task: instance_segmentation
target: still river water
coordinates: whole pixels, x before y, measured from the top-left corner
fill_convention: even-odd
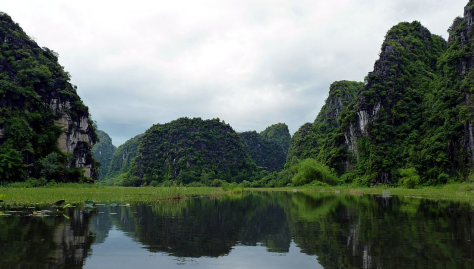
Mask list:
[[[79,206],[59,213],[53,208],[33,216],[18,215],[10,211],[11,216],[0,216],[0,268],[94,268],[107,269],[130,268],[226,268],[408,268],[474,268],[474,213],[468,205],[446,202],[436,202],[419,199],[393,197],[272,192],[268,193],[247,193],[216,198],[196,198],[179,201],[150,204],[115,205],[105,204],[89,209]],[[27,208],[22,211],[39,210]]]

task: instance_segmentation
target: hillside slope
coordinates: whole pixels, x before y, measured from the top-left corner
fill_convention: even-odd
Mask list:
[[[249,180],[257,169],[255,163],[248,157],[236,132],[228,125],[218,119],[208,120],[203,120],[199,118],[181,118],[169,123],[155,125],[145,132],[140,145],[137,158],[132,169],[132,174],[135,178],[134,185],[141,184],[147,184],[153,181],[159,182],[172,181],[186,184],[199,181],[201,182],[216,179],[238,182]]]
[[[108,172],[110,165],[112,157],[117,148],[112,144],[112,140],[108,134],[101,130],[97,130],[98,137],[100,141],[94,145],[92,149],[93,156],[95,160],[96,160],[100,163],[99,174],[99,180],[103,180]]]
[[[91,148],[97,139],[88,110],[76,92],[76,87],[70,84],[70,76],[58,62],[58,55],[47,48],[40,48],[6,13],[0,13],[0,181],[24,181],[29,178],[38,178],[43,177],[47,180],[66,181],[84,181],[97,176],[91,152]]]

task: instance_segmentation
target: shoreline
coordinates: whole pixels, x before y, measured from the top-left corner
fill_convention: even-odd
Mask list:
[[[16,206],[23,205],[45,205],[54,203],[59,200],[65,200],[69,203],[81,203],[87,200],[99,202],[154,202],[166,200],[176,200],[200,196],[208,196],[215,197],[220,196],[226,193],[232,193],[232,190],[226,191],[219,187],[117,187],[75,184],[68,184],[64,186],[52,187],[24,188],[0,188],[0,207]],[[458,183],[439,186],[411,189],[396,187],[379,186],[375,187],[341,186],[311,187],[313,186],[301,187],[265,188],[246,188],[237,192],[274,192],[283,191],[287,192],[320,193],[329,193],[360,196],[361,195],[380,195],[399,196],[418,199],[422,199],[450,201],[464,203],[474,206],[474,184],[466,183]]]

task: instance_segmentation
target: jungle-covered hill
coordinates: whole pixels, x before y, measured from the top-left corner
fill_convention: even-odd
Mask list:
[[[0,183],[15,181],[27,181],[44,183],[51,180],[60,181],[81,182],[90,181],[97,177],[95,163],[91,153],[92,145],[98,140],[90,117],[88,108],[77,94],[76,87],[70,83],[70,76],[58,62],[58,54],[47,48],[41,47],[26,34],[19,25],[12,20],[7,14],[0,12]]]
[[[283,123],[275,124],[268,127],[263,131],[259,133],[253,131],[238,133],[241,139],[245,150],[247,153],[256,164],[266,170],[271,172],[275,171],[279,171],[283,169],[285,164],[288,152],[291,136],[287,125]]]
[[[457,17],[450,28],[448,42],[436,35],[431,34],[420,22],[400,23],[389,30],[382,45],[380,57],[375,63],[373,71],[368,74],[363,84],[351,83],[344,86],[346,94],[337,98],[333,92],[336,84],[331,87],[330,94],[315,123],[302,126],[292,139],[289,161],[296,163],[306,158],[312,158],[334,170],[342,178],[341,182],[366,185],[379,184],[404,184],[408,186],[442,184],[452,181],[464,181],[473,179],[472,170],[474,166],[474,134],[473,130],[474,112],[472,97],[474,86],[474,70],[472,66],[474,62],[474,1],[470,0],[464,11],[464,18]]]
[[[237,182],[252,179],[257,171],[257,167],[247,154],[238,135],[231,126],[217,119],[205,120],[198,118],[181,118],[169,123],[155,125],[145,132],[138,150],[138,156],[131,171],[134,184],[145,184],[154,182],[172,181],[186,184],[197,181],[204,182],[214,179]]]

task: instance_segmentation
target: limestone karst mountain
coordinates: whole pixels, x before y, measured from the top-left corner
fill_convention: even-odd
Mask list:
[[[58,55],[53,51],[47,48],[42,48],[25,33],[20,26],[16,23],[6,13],[0,13],[0,181],[23,181],[29,178],[44,178],[48,180],[65,181],[82,181],[97,177],[91,151],[92,145],[97,141],[97,136],[93,127],[88,108],[77,94],[76,87],[70,83],[70,76],[58,62]]]

